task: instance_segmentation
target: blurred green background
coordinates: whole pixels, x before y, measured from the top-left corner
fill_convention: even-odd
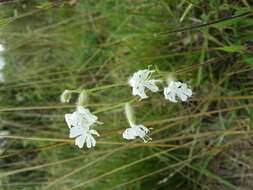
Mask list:
[[[0,43],[2,48],[0,62],[4,65],[0,73],[0,190],[38,190],[42,189],[61,190],[78,189],[105,190],[109,189],[122,190],[167,190],[171,189],[194,190],[202,189],[237,190],[253,190],[253,143],[252,138],[253,116],[253,12],[251,0],[68,0],[1,0],[0,5]],[[70,104],[60,104],[60,96],[64,89],[89,89],[87,106],[105,123],[96,128],[101,135],[95,148],[91,149],[80,149],[68,140],[69,130],[64,120],[64,114],[74,112],[76,95]],[[178,80],[188,83],[194,91],[194,95],[188,102],[175,104],[165,100],[162,93],[147,93],[151,98],[140,101],[131,96],[131,86],[116,86],[126,82],[133,73],[140,69],[145,69],[150,65],[164,79],[172,75]],[[122,138],[121,132],[129,126],[124,115],[124,104],[129,101],[133,102],[137,122],[153,129],[151,133],[152,141],[146,144],[139,140],[129,142]]]

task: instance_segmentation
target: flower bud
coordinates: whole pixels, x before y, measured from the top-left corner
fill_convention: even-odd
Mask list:
[[[128,121],[130,125],[130,126],[134,126],[135,124],[135,119],[133,110],[130,104],[128,103],[126,103],[125,106],[125,114]]]
[[[167,84],[170,84],[171,82],[176,80],[176,79],[173,75],[172,73],[169,73],[167,77],[167,81],[166,79]]]
[[[72,94],[71,96],[71,91],[69,90],[64,90],[62,94],[61,95],[60,99],[62,103],[69,103],[70,99],[71,101]]]
[[[82,106],[86,105],[88,102],[88,95],[86,90],[82,90],[80,94],[79,95],[77,103],[77,105]]]

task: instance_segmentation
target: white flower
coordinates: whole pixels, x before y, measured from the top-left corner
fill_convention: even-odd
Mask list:
[[[76,111],[71,114],[65,114],[65,119],[69,128],[71,128],[73,126],[85,126],[89,127],[94,124],[99,122],[97,120],[98,118],[96,116],[91,113],[90,113],[89,109],[85,108],[81,106],[78,106]]]
[[[94,137],[91,135],[95,135],[99,136],[98,132],[96,130],[92,129],[91,128],[92,125],[96,123],[101,123],[97,121],[98,118],[89,111],[90,110],[81,106],[78,106],[76,111],[71,114],[65,114],[65,119],[69,128],[70,128],[70,132],[69,137],[71,138],[75,138],[75,145],[76,145],[80,148],[82,148],[85,142],[87,146],[89,148],[96,146],[96,141]]]
[[[138,138],[136,137],[140,137],[145,143],[149,141],[147,140],[151,140],[151,139],[147,134],[149,131],[149,129],[142,125],[136,125],[134,121],[134,116],[132,108],[130,105],[131,104],[126,103],[125,106],[125,114],[129,123],[131,127],[126,129],[123,133],[123,138],[127,139],[128,140],[132,140]]]
[[[94,137],[91,135],[95,135],[99,136],[98,132],[97,131],[93,129],[89,129],[89,127],[85,126],[75,126],[70,128],[70,132],[69,137],[71,138],[75,138],[75,146],[76,144],[79,148],[83,148],[85,142],[87,147],[88,148],[95,147],[96,143],[96,141]]]
[[[127,139],[128,140],[132,140],[138,138],[136,137],[140,137],[145,143],[149,141],[147,140],[151,140],[151,139],[147,134],[150,130],[144,126],[142,125],[135,125],[131,126],[132,127],[126,129],[123,133],[123,138]]]
[[[146,69],[144,70],[139,70],[139,71],[134,73],[132,77],[129,81],[130,86],[132,86],[133,90],[132,89],[132,93],[134,96],[136,95],[140,96],[142,100],[143,99],[148,98],[148,97],[145,92],[145,87],[149,89],[153,92],[157,92],[159,89],[157,85],[156,86],[156,82],[159,82],[159,80],[150,79],[152,74],[155,71],[153,70]]]
[[[176,96],[183,101],[186,101],[188,97],[192,96],[192,91],[191,89],[187,87],[187,84],[179,82],[171,81],[168,87],[164,88],[164,91],[165,99],[171,100],[169,101],[173,102],[177,102],[176,97]]]

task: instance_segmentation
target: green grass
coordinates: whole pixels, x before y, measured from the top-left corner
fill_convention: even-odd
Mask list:
[[[248,0],[235,1],[231,0],[220,1],[188,0],[175,1],[167,0],[139,0],[135,1],[109,0],[79,0],[72,6],[67,1],[27,0],[16,0],[0,5],[0,42],[6,49],[2,54],[7,62],[4,68],[5,82],[0,84],[0,129],[11,133],[5,139],[6,144],[2,147],[3,152],[0,156],[0,189],[7,190],[25,189],[29,190],[46,189],[58,190],[69,189],[87,189],[102,190],[106,189],[129,190],[157,189],[161,190],[174,189],[190,190],[207,189],[234,190],[245,189],[249,190],[253,188],[251,173],[252,163],[252,155],[253,87],[252,82],[253,56],[252,52],[253,46],[252,3]],[[101,136],[95,149],[78,149],[68,137],[68,128],[64,120],[64,114],[72,112],[75,108],[77,93],[69,104],[60,104],[60,95],[66,89],[85,89],[88,93],[87,105],[105,124],[96,127]],[[165,79],[171,76],[190,85],[195,94],[188,102],[175,104],[165,100],[162,92],[150,94],[148,99],[140,101],[131,95],[131,87],[125,84],[133,72],[150,66],[157,71],[155,77]],[[129,126],[124,114],[124,103],[131,101],[135,111],[137,123],[154,128],[151,133],[152,141],[146,144],[140,141],[128,142],[121,137],[122,131]],[[167,85],[162,82],[161,87]]]

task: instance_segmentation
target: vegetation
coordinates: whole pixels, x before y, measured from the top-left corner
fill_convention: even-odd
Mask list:
[[[253,186],[252,181],[253,153],[252,149],[253,105],[252,99],[253,59],[252,49],[253,45],[252,2],[248,0],[183,0],[179,1],[163,0],[50,0],[11,0],[0,3],[0,42],[6,48],[2,54],[6,63],[4,70],[5,81],[0,84],[0,112],[1,116],[0,129],[10,134],[2,136],[0,140],[1,151],[0,160],[0,189],[8,190],[67,189],[87,189],[102,190],[106,189],[131,190],[155,189],[164,190],[170,189],[195,190],[199,189],[240,190],[251,190]],[[87,105],[99,118],[104,124],[96,128],[101,135],[95,148],[91,149],[79,149],[68,136],[69,130],[64,120],[64,114],[74,111],[76,95],[70,104],[63,104],[59,101],[61,93],[66,89],[86,89],[88,93]],[[131,88],[127,84],[128,79],[135,71],[149,67],[155,69],[159,77],[165,78],[171,76],[190,85],[194,92],[193,96],[188,102],[175,104],[165,100],[162,92],[149,94],[149,98],[141,101],[131,95]],[[124,106],[125,102],[133,102],[137,122],[153,129],[151,133],[152,141],[146,144],[139,140],[129,142],[122,138],[122,131],[129,126],[124,114]]]

